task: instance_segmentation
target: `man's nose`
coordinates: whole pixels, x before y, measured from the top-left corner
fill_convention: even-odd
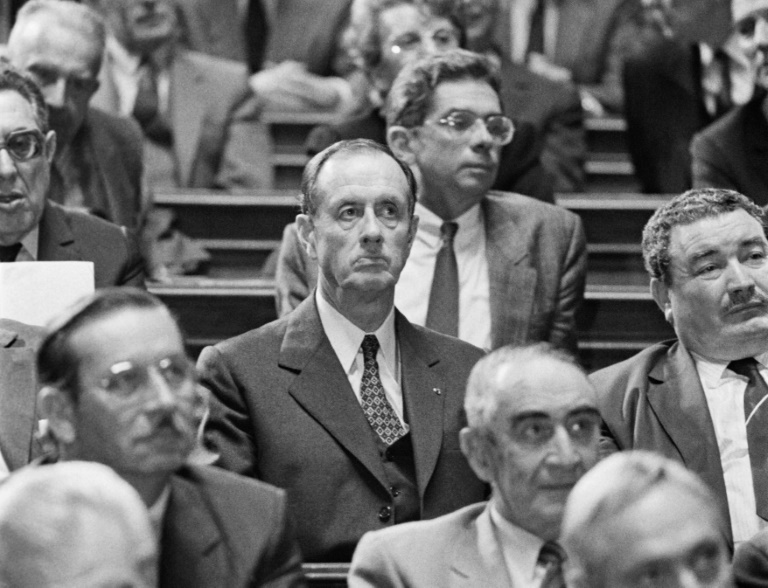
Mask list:
[[[14,161],[5,147],[1,147],[0,150],[0,178],[5,180],[14,179],[17,173],[17,169]]]
[[[740,261],[735,260],[729,263],[727,270],[728,274],[728,291],[732,301],[737,304],[749,302],[754,295],[755,289],[755,284],[750,272],[742,265]]]
[[[574,445],[573,440],[564,426],[561,425],[556,427],[551,442],[552,447],[551,462],[564,467],[575,467],[581,460],[580,456]]]
[[[380,222],[372,208],[365,209],[365,211],[361,220],[362,225],[361,233],[361,237],[364,242],[380,242],[382,239],[382,235]]]
[[[56,80],[46,85],[41,89],[46,103],[52,107],[62,107],[65,105],[67,98],[68,82],[65,77],[58,77]]]
[[[151,406],[155,409],[168,409],[174,407],[177,403],[178,398],[176,393],[157,369],[153,368],[148,370],[148,384],[152,389],[153,392]]]

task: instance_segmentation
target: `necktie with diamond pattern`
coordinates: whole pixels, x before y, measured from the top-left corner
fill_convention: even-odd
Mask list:
[[[390,445],[407,433],[396,413],[386,397],[380,376],[376,355],[379,348],[379,342],[375,335],[365,335],[362,346],[364,365],[363,375],[361,383],[361,401],[363,410],[371,426],[385,444]]]

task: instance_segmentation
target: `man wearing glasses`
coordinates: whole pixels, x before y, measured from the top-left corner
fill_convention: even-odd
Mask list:
[[[96,288],[117,285],[143,285],[143,268],[136,244],[125,229],[80,212],[69,211],[47,200],[51,174],[51,167],[56,149],[56,132],[49,130],[47,109],[42,95],[35,83],[10,66],[3,64],[0,68],[0,262],[29,261],[93,261]]]
[[[285,495],[281,490],[210,467],[191,463],[190,456],[196,447],[198,429],[207,409],[207,395],[197,383],[194,367],[187,359],[180,330],[165,306],[156,298],[140,289],[103,289],[57,318],[50,326],[38,352],[38,370],[41,383],[40,406],[58,450],[58,459],[92,461],[108,465],[134,487],[147,506],[160,547],[159,587],[246,587],[267,585],[285,587],[302,585],[299,552],[287,522]]]

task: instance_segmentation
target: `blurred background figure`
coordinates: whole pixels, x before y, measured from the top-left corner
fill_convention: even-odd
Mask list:
[[[601,462],[583,476],[573,489],[566,504],[561,541],[567,553],[566,572],[567,586],[574,588],[631,588],[645,586],[672,588],[729,588],[733,586],[729,563],[729,552],[723,532],[724,524],[714,497],[706,485],[694,474],[678,463],[651,452],[631,451],[612,455]]]
[[[690,143],[695,134],[736,106],[749,101],[753,91],[753,73],[748,60],[731,31],[730,0],[643,0],[644,29],[637,51],[625,61],[623,79],[628,146],[637,177],[644,193],[672,193],[685,191],[692,186]]]
[[[123,586],[134,588],[155,588],[157,548],[148,513],[140,497],[132,487],[109,468],[101,464],[77,461],[44,466],[31,466],[16,473],[0,487],[0,585],[16,588],[99,588]]]

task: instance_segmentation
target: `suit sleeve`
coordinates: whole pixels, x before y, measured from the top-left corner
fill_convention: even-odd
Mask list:
[[[227,364],[227,359],[217,347],[206,347],[200,354],[197,365],[201,384],[210,391],[210,418],[206,427],[205,435],[207,446],[219,456],[215,465],[242,475],[257,478],[256,447],[250,417],[241,386]]]
[[[693,188],[701,188],[714,187],[741,191],[739,186],[727,169],[728,156],[720,148],[714,139],[705,132],[695,135],[691,144],[692,166],[692,176]]]
[[[563,92],[564,98],[557,111],[548,121],[541,158],[541,163],[544,168],[551,173],[554,179],[554,188],[556,192],[578,192],[583,191],[585,182],[586,136],[583,120],[583,112],[578,92],[574,86],[569,84],[562,86],[568,90]]]
[[[302,558],[292,521],[287,512],[286,500],[284,496],[275,506],[270,545],[267,547],[260,563],[260,567],[264,572],[253,576],[251,584],[252,588],[294,588],[306,586],[301,565]]]
[[[285,227],[279,251],[276,272],[276,304],[278,317],[282,317],[291,311],[308,297],[315,285],[314,272],[306,265],[313,260],[308,259],[302,248],[295,223],[291,223]]]
[[[406,585],[398,572],[397,566],[388,549],[385,541],[381,540],[378,534],[369,532],[364,535],[358,544],[353,556],[348,579],[348,588],[406,588]]]
[[[248,189],[265,188],[272,185],[272,172],[269,159],[272,149],[267,125],[259,121],[260,109],[257,97],[249,90],[244,77],[243,84],[233,105],[225,135],[222,157],[214,182],[214,188],[225,189]]]
[[[121,286],[130,286],[145,289],[145,278],[144,261],[141,255],[137,239],[134,233],[124,227],[120,227],[126,240],[126,259],[116,285]]]
[[[576,313],[583,300],[586,277],[587,261],[586,238],[580,218],[574,215],[571,226],[569,243],[560,279],[558,300],[548,340],[554,345],[569,350],[574,353],[577,351],[576,328]]]

